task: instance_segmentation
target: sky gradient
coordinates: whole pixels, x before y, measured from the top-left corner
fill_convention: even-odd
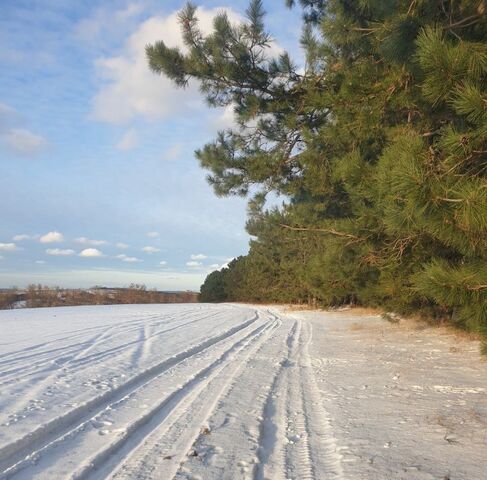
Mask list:
[[[205,181],[206,172],[199,168],[192,152],[213,138],[216,132],[232,124],[232,110],[211,110],[206,107],[195,85],[178,91],[167,79],[153,75],[147,68],[144,52],[145,44],[162,39],[172,46],[182,44],[175,14],[183,5],[184,1],[112,1],[66,2],[59,0],[5,0],[0,7],[0,198],[3,207],[0,228],[0,287],[38,283],[71,287],[86,287],[97,284],[119,286],[135,282],[165,290],[198,289],[206,274],[247,251],[249,238],[245,230],[246,202],[239,198],[217,198]],[[296,59],[300,24],[298,13],[285,9],[284,2],[264,1],[268,13],[267,24],[276,41],[275,49],[286,48]],[[225,8],[234,21],[243,15],[248,1],[233,1],[229,7],[220,2],[202,0],[198,2],[202,28],[209,29],[215,13]]]

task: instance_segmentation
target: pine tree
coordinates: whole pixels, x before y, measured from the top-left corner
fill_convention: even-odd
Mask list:
[[[199,81],[202,93],[211,106],[234,106],[238,126],[220,133],[215,140],[195,153],[202,167],[209,171],[209,180],[218,195],[249,195],[249,231],[254,236],[248,256],[239,259],[220,275],[226,298],[266,301],[317,301],[329,305],[355,303],[386,306],[401,312],[423,312],[431,316],[449,317],[457,326],[487,333],[487,93],[487,21],[485,0],[460,0],[456,2],[417,0],[302,0],[298,2],[302,10],[303,28],[302,45],[306,54],[306,69],[302,74],[286,53],[274,58],[269,55],[270,34],[265,31],[262,1],[252,0],[244,23],[233,26],[223,13],[215,18],[213,34],[204,36],[198,28],[196,8],[190,3],[180,14],[187,54],[159,42],[146,48],[150,66],[183,87],[191,80]],[[284,195],[288,200],[280,209],[265,211],[265,197],[270,192]]]

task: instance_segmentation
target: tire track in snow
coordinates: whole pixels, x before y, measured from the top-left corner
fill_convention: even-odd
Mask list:
[[[203,380],[188,391],[171,413],[136,445],[132,447],[132,452],[128,455],[124,452],[122,461],[114,470],[110,478],[118,480],[136,478],[140,480],[144,479],[161,478],[162,473],[167,480],[173,478],[191,449],[206,426],[209,418],[217,407],[219,401],[226,392],[250,357],[256,353],[279,326],[279,321],[273,319],[256,329],[235,344],[216,361],[211,366],[211,371],[204,375]],[[97,479],[107,478],[109,466],[106,466],[90,478]]]
[[[298,321],[296,336],[294,339],[291,355],[289,359],[287,372],[288,376],[286,407],[286,432],[287,445],[285,446],[286,456],[286,466],[287,478],[292,478],[302,480],[314,480],[315,478],[313,462],[311,456],[309,432],[305,398],[306,393],[303,388],[303,379],[301,365],[303,361],[301,347],[303,339],[302,322]]]
[[[146,439],[150,438],[153,431],[158,428],[165,419],[169,419],[169,425],[173,425],[171,416],[175,409],[186,400],[198,397],[199,393],[204,389],[214,375],[224,368],[231,358],[247,344],[260,336],[262,332],[269,328],[269,322],[265,322],[247,333],[235,342],[207,366],[202,368],[181,386],[172,392],[158,403],[155,407],[134,422],[123,432],[119,438],[88,461],[70,477],[74,480],[84,480],[88,478],[94,480],[107,478],[111,471],[132,452]],[[165,469],[164,478],[169,478]]]
[[[56,418],[40,427],[14,442],[5,446],[0,449],[0,479],[8,478],[22,468],[26,466],[44,450],[68,437],[81,425],[88,422],[112,404],[123,398],[152,380],[162,373],[189,358],[236,334],[255,322],[259,318],[256,311],[254,316],[248,320],[217,335],[187,350],[181,352],[145,370],[118,387],[103,394],[83,404],[64,415]]]
[[[109,358],[116,354],[120,354],[130,349],[134,349],[134,357],[139,352],[141,357],[145,357],[144,348],[140,343],[145,340],[142,335],[136,340],[90,355],[86,356],[95,346],[100,344],[105,338],[106,327],[103,332],[84,342],[37,353],[37,357],[56,352],[61,352],[60,356],[46,358],[34,363],[30,362],[27,367],[23,364],[11,370],[0,372],[0,377],[7,376],[0,381],[0,386],[45,373],[50,375],[39,380],[43,383],[62,368],[67,368],[75,365],[77,374],[83,369],[105,358]],[[144,322],[144,319],[137,319],[110,326],[107,330],[115,330],[116,336],[125,335],[133,330],[139,329],[147,325],[138,325]],[[146,338],[148,340],[209,318],[216,316],[220,312],[213,312],[208,315],[198,317],[187,322],[178,324],[157,332]],[[197,315],[199,311],[191,310],[184,316],[178,317],[174,315],[165,318],[176,321]],[[153,315],[154,318],[159,319],[164,318],[160,315]],[[162,321],[154,323],[157,325],[168,322]],[[19,357],[19,360],[24,360],[28,357]],[[19,371],[24,373],[19,375]]]
[[[0,425],[8,425],[13,417],[19,426],[24,419],[28,420],[31,416],[33,406],[37,407],[37,401],[44,396],[65,395],[64,391],[71,388],[69,384],[76,383],[75,377],[79,378],[84,371],[103,361],[108,360],[107,368],[123,361],[132,367],[144,368],[144,362],[148,362],[151,351],[151,344],[158,338],[163,338],[171,332],[186,328],[202,321],[210,322],[213,327],[217,324],[218,316],[223,314],[222,309],[205,309],[190,307],[179,313],[150,315],[144,318],[139,311],[136,317],[131,316],[102,329],[89,327],[88,331],[97,332],[82,343],[51,349],[52,355],[34,364],[20,365],[6,377],[0,379],[0,386],[7,388],[15,387],[17,392],[27,390],[23,395],[13,396],[4,402],[5,410],[0,413]],[[147,325],[160,325],[164,328],[147,336],[146,340],[139,335],[139,339],[125,339]],[[63,335],[60,340],[71,339],[71,335]],[[50,387],[61,388],[54,395]],[[119,345],[110,346],[114,339]]]
[[[179,321],[185,319],[192,313],[197,314],[197,310],[190,310],[179,315],[175,314],[163,315],[159,314],[155,314],[145,317],[140,317],[140,314],[134,317],[131,316],[127,319],[110,326],[100,325],[83,329],[77,329],[70,331],[68,335],[65,335],[58,338],[6,353],[0,355],[0,365],[5,364],[11,365],[17,362],[40,357],[64,350],[74,348],[78,350],[86,344],[92,343],[93,338],[101,334],[109,328],[116,326],[118,334],[124,334],[141,324],[147,323],[147,320],[156,319],[164,319],[164,323],[168,323],[172,320]],[[56,345],[66,340],[73,340],[79,337],[86,337],[86,334],[95,329],[95,335],[90,339],[85,340],[81,342],[77,341],[68,345],[43,350],[41,349],[52,345]],[[47,360],[52,361],[52,357]]]
[[[326,480],[343,480],[343,473],[340,459],[328,416],[322,405],[321,398],[313,372],[308,348],[312,338],[311,324],[297,319],[287,339],[288,355],[275,376],[265,404],[261,423],[258,455],[260,463],[254,468],[254,480],[321,480],[321,476],[326,471]]]
[[[184,462],[174,478],[181,480],[193,478],[198,479],[247,480],[253,478],[255,468],[258,464],[260,428],[265,403],[277,372],[281,367],[288,355],[287,338],[295,323],[286,317],[278,317],[270,311],[266,311],[263,315],[277,321],[279,326],[272,331],[267,341],[261,343],[245,362],[235,378],[218,400],[216,407],[209,416],[206,424],[199,435],[191,450],[197,453],[184,457]],[[152,478],[164,478],[165,469],[161,467]],[[282,456],[282,465],[284,465],[284,456]]]
[[[113,358],[113,354],[120,354],[132,349],[133,351],[134,358],[139,358],[143,351],[144,343],[157,337],[193,324],[200,321],[207,320],[217,315],[217,312],[194,319],[187,322],[170,327],[147,336],[141,333],[146,326],[147,325],[141,325],[133,328],[132,330],[139,330],[139,337],[136,339],[100,352],[94,353],[89,356],[84,356],[80,358],[73,359],[71,364],[76,367],[77,373],[81,369],[105,358]]]
[[[286,339],[287,353],[285,358],[281,360],[280,365],[274,377],[263,408],[262,420],[260,424],[260,431],[257,454],[259,462],[254,471],[254,477],[256,480],[279,479],[284,479],[285,465],[285,452],[281,442],[286,433],[285,422],[285,396],[282,395],[286,388],[286,373],[285,369],[290,356],[296,333],[298,324],[296,321]]]
[[[108,326],[101,326],[89,328],[85,331],[81,330],[74,330],[70,334],[51,341],[35,345],[31,348],[24,349],[4,354],[5,360],[0,360],[0,365],[5,364],[12,366],[21,363],[19,367],[6,371],[0,372],[0,377],[20,371],[25,371],[26,368],[34,368],[34,370],[24,375],[26,377],[52,370],[52,363],[63,364],[63,360],[67,361],[76,359],[89,352],[95,345],[100,343],[106,336],[106,332],[116,329],[118,335],[126,333],[147,319],[142,318],[140,319],[133,319]],[[72,340],[78,337],[83,337],[89,330],[96,330],[95,335],[83,341],[44,350],[29,354],[23,354],[23,352],[30,352],[52,344],[56,345],[65,340]],[[30,360],[29,365],[25,366],[25,360]],[[49,366],[40,370],[39,367]]]
[[[53,377],[59,377],[61,371],[67,368],[68,365],[84,354],[89,351],[109,333],[116,326],[112,325],[102,330],[102,332],[98,333],[82,344],[82,348],[75,350],[74,354],[70,356],[66,356],[66,354],[53,360],[52,359],[47,362],[50,366],[45,369],[48,374],[39,380],[35,387],[30,389],[27,395],[23,396],[21,401],[13,404],[11,408],[16,408],[18,412],[26,408],[31,400],[35,399],[45,386],[52,382]],[[5,422],[5,417],[2,415],[1,423]],[[0,449],[0,460],[2,455],[2,449]]]

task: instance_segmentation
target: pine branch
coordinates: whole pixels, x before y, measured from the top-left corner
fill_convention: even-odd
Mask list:
[[[458,21],[454,23],[450,23],[450,24],[442,28],[446,30],[454,28],[462,28],[470,26],[476,23],[483,16],[480,14],[475,14]]]
[[[342,237],[350,238],[356,240],[361,241],[364,240],[355,235],[343,232],[336,231],[335,229],[316,228],[308,227],[294,227],[289,225],[283,224],[278,225],[282,227],[290,230],[297,231],[306,231],[315,232],[326,233]]]
[[[468,287],[467,290],[472,291],[474,291],[487,290],[487,285],[476,285],[474,286]]]
[[[408,16],[412,14],[415,6],[416,6],[417,0],[412,0],[409,6],[407,13]]]

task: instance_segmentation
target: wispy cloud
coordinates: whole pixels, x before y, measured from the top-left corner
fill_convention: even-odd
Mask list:
[[[43,152],[48,148],[49,144],[45,138],[40,135],[35,134],[26,129],[20,128],[14,128],[0,135],[0,138],[7,147],[13,152],[22,156],[33,156]]]
[[[152,238],[156,238],[160,236],[159,232],[151,231],[153,232],[147,232],[146,235],[147,237]]]
[[[191,254],[190,257],[191,260],[203,260],[207,258],[207,255],[203,254],[199,253],[201,254]]]
[[[0,102],[0,131],[5,131],[15,121],[19,118],[19,116],[15,109],[5,104]]]
[[[202,266],[202,263],[197,261],[188,261],[187,263],[186,261],[186,266],[190,267],[191,268],[197,268]]]
[[[136,147],[138,143],[138,138],[136,133],[134,129],[130,129],[125,133],[117,144],[116,146],[119,150],[123,151],[127,151],[132,149]]]
[[[179,157],[182,151],[182,145],[181,143],[177,143],[168,148],[164,154],[164,158],[169,160],[173,160]]]
[[[98,240],[90,239],[86,237],[79,237],[75,239],[76,242],[84,245],[88,245],[97,246],[106,245],[108,242],[104,240]]]
[[[141,262],[144,261],[135,257],[128,256],[124,254],[121,254],[116,257],[124,262],[129,263],[134,263]]]
[[[47,249],[46,252],[48,255],[55,256],[71,256],[75,254],[76,253],[74,250],[70,249],[64,249],[54,248],[52,249]]]
[[[167,265],[167,261],[161,261],[158,263],[162,266],[166,266]]]
[[[63,234],[57,231],[51,231],[46,234],[41,236],[39,240],[42,243],[59,243],[64,241],[64,237]]]
[[[0,243],[0,251],[14,251],[18,248],[17,247],[15,243]]]
[[[12,237],[13,242],[14,241],[21,241],[28,240],[32,238],[30,235],[24,234],[18,234]]]
[[[131,27],[132,23],[143,11],[142,5],[135,3],[130,3],[123,8],[115,11],[113,8],[103,6],[93,11],[90,16],[83,18],[76,24],[74,32],[77,39],[82,42],[91,47],[99,47],[105,43],[126,33],[127,29]]]
[[[122,249],[126,249],[129,248],[129,245],[125,243],[121,242],[118,242],[115,244],[116,248]]]
[[[147,246],[140,249],[144,252],[149,254],[153,254],[161,251],[159,250],[161,249],[151,246]]]
[[[21,116],[12,108],[6,104],[0,103],[0,144],[4,145],[11,153],[20,156],[34,156],[46,150],[49,146],[49,142],[43,137],[30,131],[26,128],[19,125],[21,123]]]

